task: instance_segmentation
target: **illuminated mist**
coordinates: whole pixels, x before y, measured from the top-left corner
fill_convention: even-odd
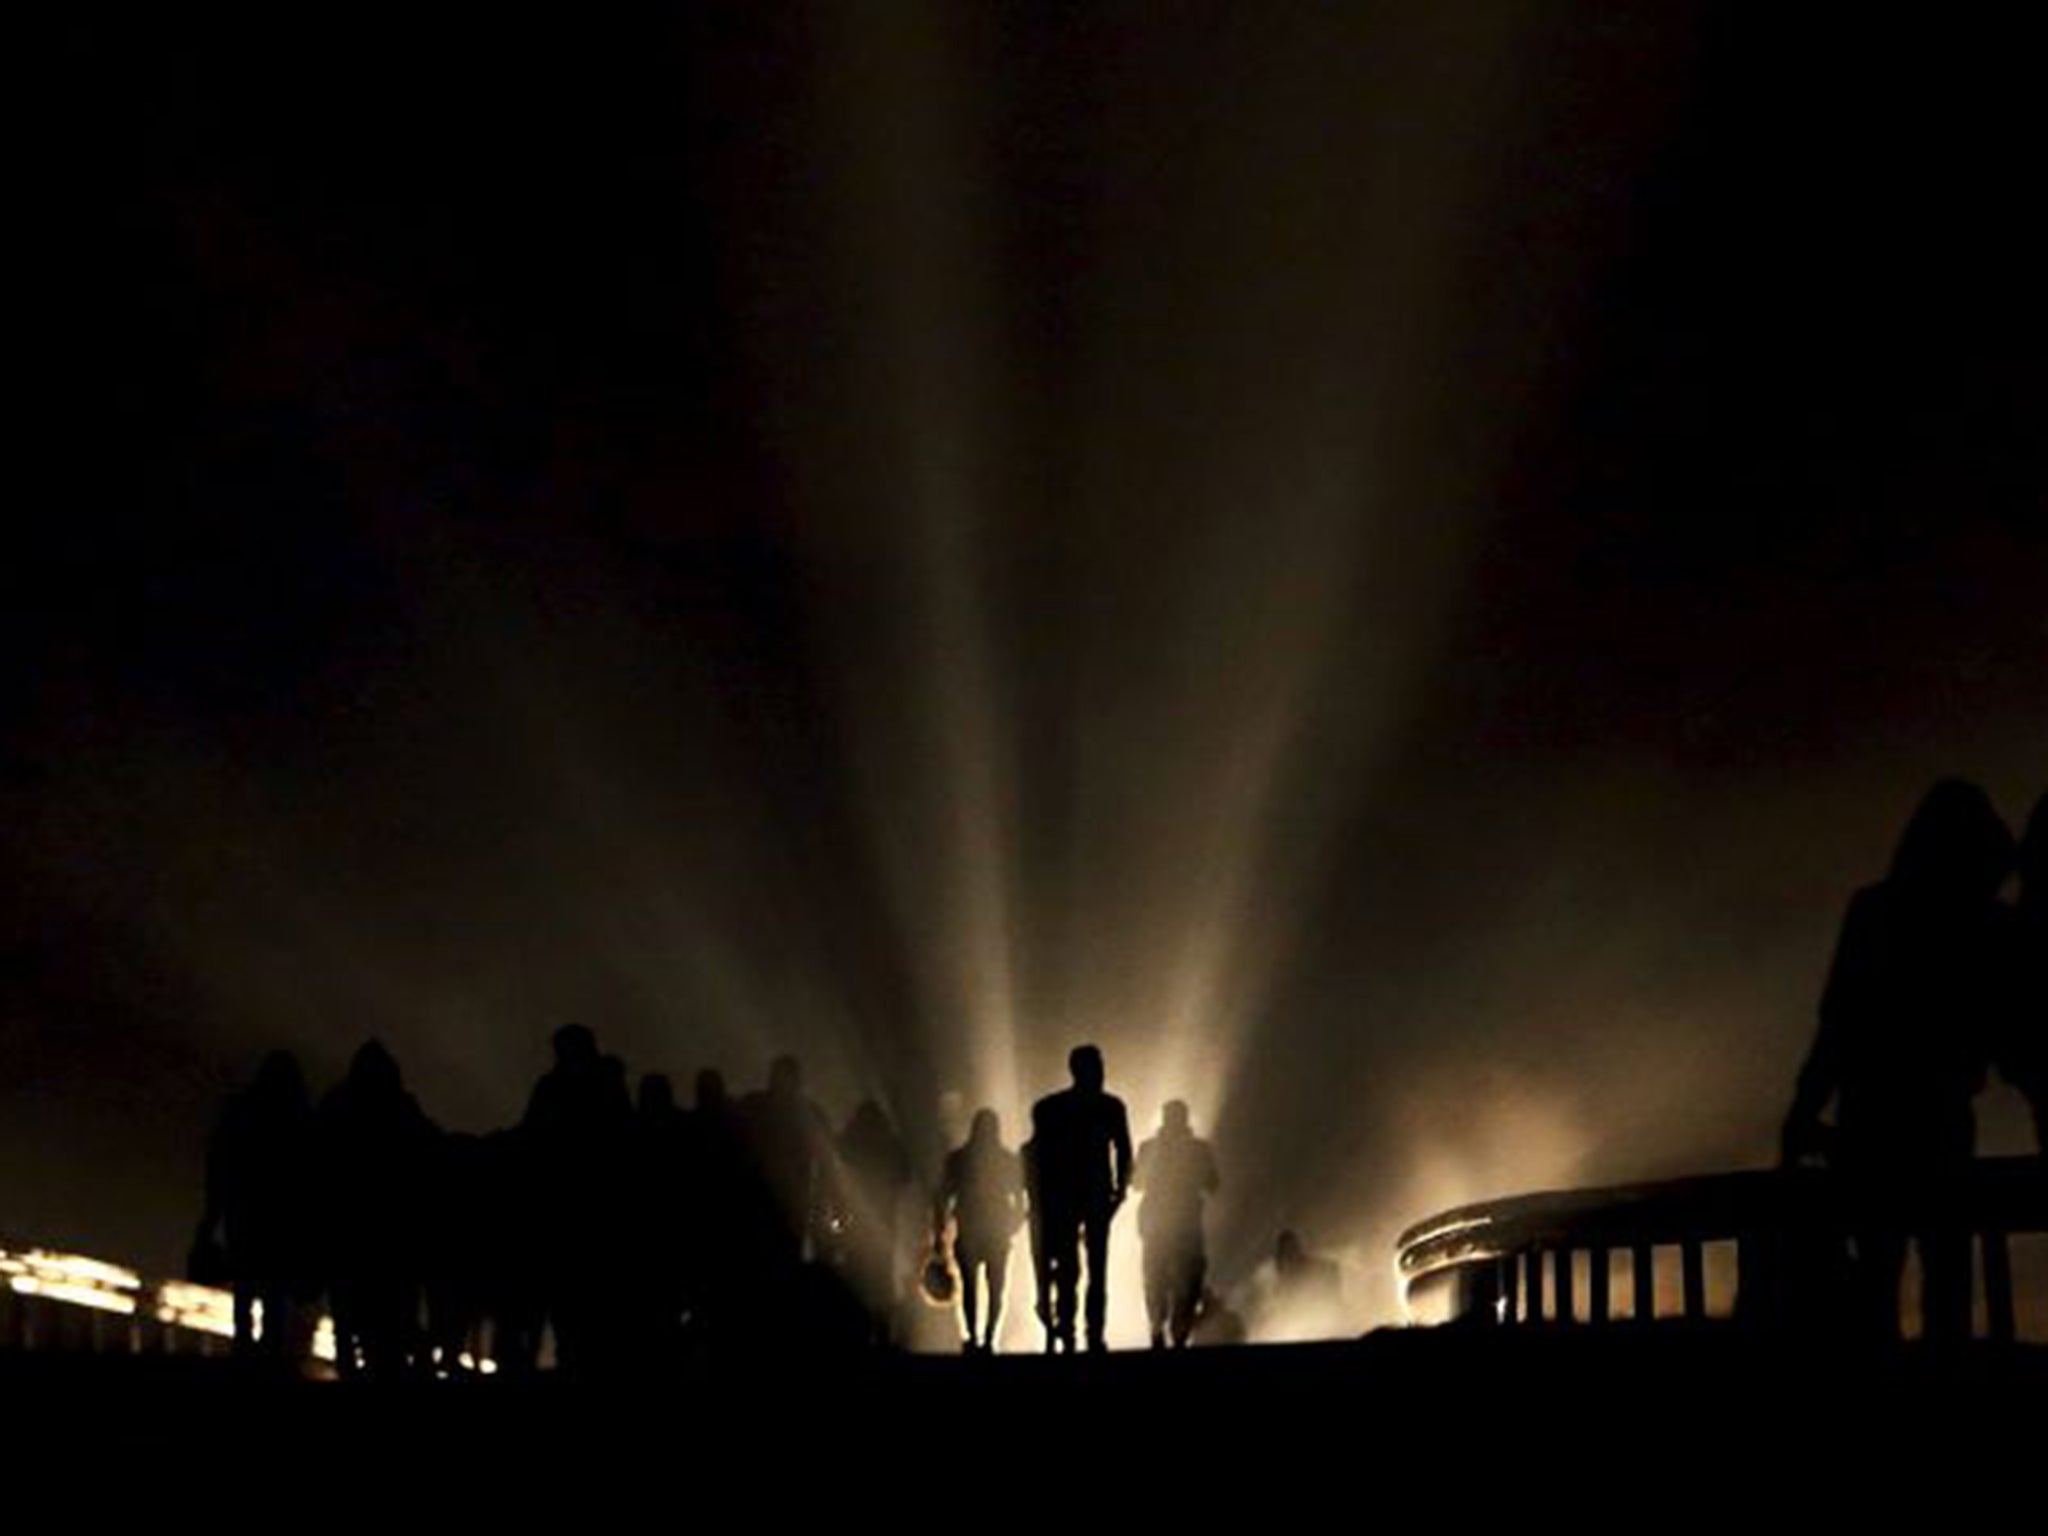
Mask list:
[[[1968,771],[2018,815],[2048,766],[2048,559],[2023,516],[1927,532],[1911,497],[2023,507],[2038,484],[1965,437],[1869,469],[1722,355],[1773,336],[1831,384],[1863,366],[1806,291],[1742,327],[1712,297],[1750,255],[1712,242],[1808,194],[1763,139],[1708,157],[1761,42],[1672,7],[1572,19],[1546,4],[1184,8],[1153,22],[915,0],[662,42],[586,125],[429,141],[418,194],[345,182],[325,212],[200,147],[156,199],[151,251],[217,336],[171,534],[105,512],[134,569],[48,563],[124,596],[119,624],[83,601],[39,679],[7,801],[15,925],[41,969],[10,986],[0,1030],[32,1080],[0,1092],[0,1210],[8,1230],[168,1269],[197,1211],[200,1142],[216,1101],[266,1046],[294,1046],[322,1084],[375,1031],[443,1124],[479,1129],[517,1116],[557,1023],[580,1018],[636,1072],[720,1066],[741,1092],[791,1049],[836,1125],[875,1094],[929,1171],[985,1103],[1014,1147],[1075,1042],[1098,1041],[1141,1140],[1176,1097],[1216,1147],[1225,1185],[1209,1216],[1212,1279],[1272,1338],[1393,1322],[1392,1237],[1428,1211],[1494,1195],[1756,1164],[1770,1157],[1839,913],[1932,777]],[[1282,1227],[1347,1263],[1345,1315],[1305,1320],[1260,1311]],[[1143,1340],[1134,1220],[1117,1231],[1111,1342]],[[165,495],[148,468],[76,491],[93,508]],[[1011,1267],[1009,1339],[1030,1323],[1023,1243]],[[2020,1117],[1994,1097],[1984,1142],[2006,1150]]]

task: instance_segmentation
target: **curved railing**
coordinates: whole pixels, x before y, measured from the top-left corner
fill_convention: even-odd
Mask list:
[[[1794,1326],[1841,1309],[1843,1237],[1850,1227],[1839,1177],[1819,1170],[1775,1170],[1715,1175],[1640,1185],[1534,1194],[1451,1209],[1409,1228],[1398,1241],[1398,1265],[1410,1310],[1468,1323],[1602,1325],[1618,1319],[1616,1267],[1626,1267],[1627,1317],[1637,1322],[1696,1321],[1709,1317],[1709,1256],[1717,1247],[1733,1251],[1733,1315],[1763,1326]],[[1970,1231],[1988,1337],[2010,1341],[2016,1333],[2009,1237],[2048,1231],[2048,1161],[2031,1157],[1980,1159],[1943,1214]],[[1659,1269],[1676,1271],[1676,1286],[1658,1286]]]

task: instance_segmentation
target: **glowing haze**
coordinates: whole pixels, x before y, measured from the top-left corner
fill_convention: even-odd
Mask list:
[[[1391,1236],[1428,1210],[1497,1193],[1755,1163],[1769,1155],[1839,911],[1931,777],[1974,773],[2016,817],[2048,778],[2036,312],[2039,239],[2001,209],[2019,86],[1996,41],[1865,32],[1866,70],[1838,66],[1842,40],[1680,7],[1190,5],[1150,17],[917,4],[708,9],[676,33],[388,37],[342,22],[311,58],[297,36],[83,37],[66,58],[115,113],[50,179],[49,493],[11,582],[0,1213],[8,1230],[168,1268],[195,1213],[199,1145],[216,1097],[276,1042],[328,1079],[367,1032],[388,1040],[430,1114],[473,1128],[515,1117],[557,1022],[582,1018],[636,1070],[721,1066],[742,1089],[794,1049],[835,1121],[879,1095],[928,1167],[984,1103],[1013,1143],[1074,1042],[1097,1040],[1141,1137],[1182,1097],[1224,1170],[1210,1232],[1216,1277],[1248,1299],[1282,1226],[1352,1261],[1349,1326],[1392,1316]],[[1906,125],[1876,82],[1905,68],[1959,108]],[[1134,1272],[1121,1275],[1117,1336],[1142,1336]],[[2017,1135],[2010,1103],[1993,1099],[1986,1140]]]

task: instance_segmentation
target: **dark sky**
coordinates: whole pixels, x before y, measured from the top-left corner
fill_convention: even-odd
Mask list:
[[[1178,1093],[1217,1142],[1228,1188],[1213,1247],[1237,1276],[1284,1222],[1379,1265],[1393,1228],[1454,1199],[1758,1162],[1769,1155],[1841,907],[1937,774],[1977,776],[2015,821],[2048,782],[2048,373],[2037,55],[1999,11],[1634,4],[1062,5],[701,5],[663,23],[430,19],[312,3],[268,23],[80,21],[38,50],[14,213],[17,454],[0,602],[0,1230],[165,1268],[183,1252],[212,1107],[277,1042],[328,1081],[366,1034],[385,1037],[437,1119],[479,1129],[515,1116],[558,1022],[583,1018],[636,1069],[722,1065],[743,1087],[796,1048],[835,1119],[878,1092],[932,1156],[946,1115],[993,1098],[1010,1128],[1077,1039],[1099,1038],[1141,1125]]]

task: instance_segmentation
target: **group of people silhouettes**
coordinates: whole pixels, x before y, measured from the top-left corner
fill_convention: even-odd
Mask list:
[[[507,1373],[535,1370],[550,1328],[558,1364],[573,1371],[666,1361],[681,1353],[876,1345],[895,1333],[899,1208],[914,1184],[912,1161],[881,1105],[864,1101],[836,1136],[787,1055],[774,1061],[765,1088],[733,1100],[716,1070],[699,1074],[692,1108],[679,1108],[669,1079],[650,1073],[631,1096],[623,1063],[574,1023],[554,1033],[554,1059],[516,1125],[482,1136],[442,1131],[418,1107],[388,1049],[368,1042],[316,1107],[294,1057],[277,1051],[224,1107],[208,1149],[207,1197],[193,1264],[232,1281],[239,1345],[283,1362],[304,1359],[313,1309],[325,1297],[344,1374],[455,1373],[488,1354]],[[1970,1231],[1964,1196],[1975,1151],[1975,1100],[1994,1068],[2027,1098],[2039,1137],[2048,1137],[2048,797],[2016,841],[1978,786],[1947,779],[1927,793],[1904,831],[1888,874],[1850,902],[1782,1141],[1787,1164],[1826,1163],[1834,1172],[1841,1217],[1801,1264],[1839,1275],[1824,1303],[1886,1337],[1897,1335],[1905,1255],[1918,1247],[1930,1340],[1967,1338],[1971,1324]],[[1177,1100],[1135,1154],[1124,1102],[1106,1090],[1102,1052],[1084,1044],[1069,1054],[1070,1085],[1035,1102],[1023,1146],[1005,1148],[995,1110],[977,1111],[965,1142],[945,1157],[932,1200],[926,1294],[957,1303],[968,1353],[997,1348],[1015,1235],[1027,1233],[1044,1349],[1104,1348],[1111,1227],[1129,1196],[1138,1195],[1146,1310],[1155,1347],[1182,1347],[1225,1312],[1208,1288],[1203,1204],[1219,1187],[1216,1157]],[[1286,1233],[1275,1252],[1276,1282],[1304,1300],[1336,1297],[1336,1270]]]
[[[1202,1201],[1219,1185],[1213,1150],[1193,1134],[1186,1104],[1173,1100],[1164,1107],[1160,1132],[1133,1155],[1126,1107],[1105,1089],[1105,1067],[1099,1048],[1082,1044],[1069,1054],[1070,1087],[1041,1098],[1032,1108],[1032,1135],[1016,1153],[1004,1148],[995,1111],[978,1111],[966,1143],[946,1158],[934,1209],[935,1251],[950,1238],[968,1353],[992,1353],[1000,1329],[1011,1245],[1019,1228],[1028,1228],[1038,1316],[1047,1352],[1072,1352],[1083,1337],[1091,1350],[1105,1346],[1109,1240],[1114,1217],[1132,1192],[1142,1196],[1138,1230],[1144,1251],[1145,1301],[1154,1347],[1186,1347],[1204,1309],[1216,1307],[1208,1288]]]
[[[1819,1026],[1781,1135],[1787,1164],[1823,1161],[1839,1173],[1845,1210],[1839,1257],[1851,1289],[1856,1323],[1881,1337],[1899,1332],[1902,1275],[1909,1246],[1920,1254],[1925,1337],[1938,1343],[1968,1338],[1971,1327],[1971,1257],[1965,1193],[1975,1150],[1975,1100],[1993,1068],[2030,1103],[2038,1145],[2048,1151],[2048,796],[2038,803],[2018,843],[1981,787],[1960,780],[1944,780],[1928,792],[1907,824],[1886,878],[1857,892],[1849,905],[1820,1006]],[[2007,903],[2003,892],[2017,874],[2017,900]],[[1832,1100],[1833,1125],[1821,1118]]]
[[[315,1306],[328,1303],[340,1371],[378,1376],[465,1372],[487,1356],[509,1374],[535,1370],[550,1328],[558,1365],[576,1371],[672,1361],[681,1350],[766,1349],[871,1341],[886,1330],[897,1197],[910,1182],[910,1161],[881,1107],[864,1102],[837,1136],[807,1095],[794,1057],[777,1058],[764,1089],[733,1100],[715,1069],[698,1075],[694,1106],[680,1109],[668,1077],[649,1073],[630,1096],[623,1062],[601,1051],[590,1029],[572,1023],[554,1033],[554,1059],[516,1125],[482,1136],[441,1130],[419,1109],[389,1051],[374,1040],[357,1050],[344,1079],[314,1106],[295,1058],[277,1051],[224,1107],[208,1147],[206,1205],[195,1246],[194,1272],[212,1272],[233,1286],[238,1346],[284,1363],[303,1359]]]
[[[624,1064],[574,1023],[554,1033],[554,1058],[516,1125],[482,1136],[441,1130],[417,1105],[390,1051],[374,1040],[358,1049],[343,1080],[314,1105],[295,1058],[276,1051],[225,1105],[212,1137],[193,1269],[233,1285],[238,1348],[281,1365],[304,1359],[318,1303],[330,1309],[337,1363],[344,1375],[462,1374],[486,1356],[509,1374],[536,1370],[550,1329],[558,1366],[583,1372],[671,1362],[687,1352],[807,1350],[886,1343],[895,1331],[899,1205],[914,1183],[912,1161],[881,1105],[864,1101],[837,1135],[805,1090],[795,1057],[776,1058],[764,1089],[733,1100],[716,1070],[699,1074],[693,1107],[679,1108],[668,1077],[649,1073],[630,1096]],[[1087,1045],[1071,1053],[1072,1086],[1037,1103],[1023,1152],[1004,1148],[995,1111],[978,1111],[966,1142],[945,1159],[934,1202],[932,1253],[958,1273],[964,1342],[973,1353],[995,1349],[1014,1235],[1027,1226],[1047,1350],[1072,1350],[1083,1313],[1088,1345],[1103,1347],[1109,1226],[1129,1191],[1142,1189],[1147,1298],[1155,1343],[1186,1345],[1206,1294],[1201,1201],[1218,1183],[1213,1156],[1178,1103],[1134,1160],[1123,1103],[1105,1091],[1101,1052]]]

